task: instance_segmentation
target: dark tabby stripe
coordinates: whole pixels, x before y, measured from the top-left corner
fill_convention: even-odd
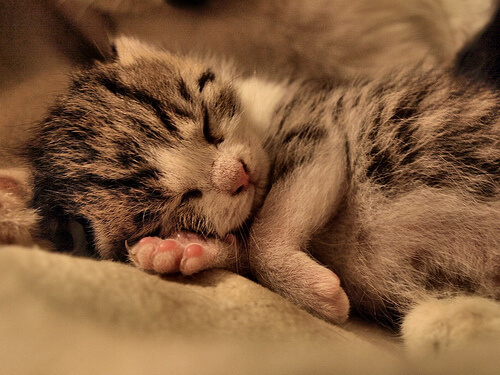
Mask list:
[[[187,101],[191,101],[192,99],[192,98],[187,88],[186,83],[182,78],[180,78],[179,83],[178,89],[181,96],[181,97]]]
[[[393,114],[390,119],[391,122],[397,123],[414,119],[421,111],[420,107],[421,103],[429,94],[430,87],[425,87],[416,93],[407,93],[406,96],[401,97],[398,103],[393,112]]]
[[[117,152],[116,157],[117,161],[119,162],[122,167],[128,167],[132,166],[146,163],[146,161],[142,155],[138,154],[138,153],[126,148],[122,150]]]
[[[215,80],[215,75],[211,70],[207,70],[202,74],[198,80],[199,91],[202,92],[206,84]]]
[[[76,178],[73,178],[74,182],[83,185],[93,184],[105,189],[118,189],[122,188],[135,189],[145,189],[148,181],[157,180],[160,173],[157,169],[151,167],[132,172],[129,176],[117,178],[111,178],[98,175],[90,172],[83,174]]]
[[[210,118],[207,107],[204,107],[203,128],[203,133],[204,137],[209,144],[217,145],[221,143],[224,139],[221,137],[217,137],[217,136],[213,134],[211,127],[210,120]]]
[[[293,141],[304,141],[308,143],[315,143],[325,138],[328,133],[325,129],[317,127],[313,125],[309,124],[304,124],[303,126],[297,129],[293,129],[285,135],[283,139],[283,143],[290,143]]]
[[[273,175],[272,178],[275,183],[282,180],[292,173],[295,170],[306,163],[306,162],[310,160],[310,156],[302,155],[291,155],[293,156],[285,157],[275,161],[272,166]]]
[[[341,94],[336,103],[334,107],[333,114],[333,118],[336,119],[338,118],[339,114],[341,114],[344,108],[344,94]]]
[[[295,97],[289,102],[281,109],[281,107],[278,111],[280,114],[281,119],[278,125],[277,133],[280,133],[283,129],[285,122],[286,124],[289,119],[289,115],[290,116],[293,109],[296,108],[298,101],[299,103],[299,98]]]
[[[229,117],[231,118],[235,116],[239,109],[239,103],[237,99],[234,91],[226,88],[220,92],[218,97],[215,102],[216,108],[221,110],[223,112]]]
[[[197,189],[193,189],[183,194],[181,200],[181,205],[188,202],[188,201],[202,197],[202,193],[201,191]]]
[[[163,105],[161,101],[153,97],[146,92],[124,86],[115,80],[113,80],[109,77],[101,76],[96,81],[116,96],[121,96],[142,104],[145,104],[151,108],[164,125],[169,132],[178,135],[179,132],[177,128],[174,124],[170,116],[162,109]],[[179,113],[185,117],[185,113]]]
[[[170,138],[165,137],[166,135],[164,131],[160,128],[156,128],[149,125],[149,124],[138,117],[127,116],[128,120],[130,120],[132,124],[134,124],[135,128],[139,130],[148,138],[152,141],[155,140],[162,140],[163,142],[169,144]],[[173,120],[166,113],[163,120],[162,118],[162,122],[165,123],[165,121],[168,117],[168,121],[173,124]],[[180,136],[174,131],[173,133],[178,137]]]
[[[395,170],[395,166],[392,160],[390,151],[384,150],[380,150],[376,144],[371,150],[370,154],[372,162],[368,167],[366,171],[366,176],[371,179],[377,184],[383,188],[388,186],[392,181]]]
[[[403,121],[412,119],[418,112],[418,107],[411,104],[413,104],[414,103],[402,102],[404,103],[400,103],[400,105],[396,107],[393,114],[390,119],[391,122],[395,122],[395,123]]]
[[[416,129],[411,121],[403,121],[400,125],[396,132],[396,137],[400,142],[400,154],[404,155],[401,161],[401,165],[405,165],[410,164],[416,160],[419,154],[419,151],[416,146],[417,144],[415,134],[414,134]]]

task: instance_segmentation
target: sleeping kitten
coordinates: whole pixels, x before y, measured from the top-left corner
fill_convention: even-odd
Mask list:
[[[403,324],[409,347],[429,348],[451,344],[457,336],[465,338],[488,331],[500,336],[499,309],[500,287],[500,96],[488,87],[452,77],[447,71],[418,68],[380,80],[340,86],[302,82],[283,84],[240,77],[226,64],[174,56],[127,39],[118,44],[119,60],[77,73],[69,90],[45,120],[29,151],[35,173],[35,205],[45,214],[78,221],[86,228],[91,253],[102,258],[133,261],[139,268],[160,273],[181,272],[187,275],[209,268],[250,269],[261,283],[329,322],[344,322],[350,306],[360,315],[398,324],[403,316],[420,317]],[[471,323],[456,336],[451,329],[434,330],[433,325],[461,324],[476,319],[490,324]],[[454,304],[455,318],[443,317],[441,305]],[[418,310],[438,312],[418,314]]]

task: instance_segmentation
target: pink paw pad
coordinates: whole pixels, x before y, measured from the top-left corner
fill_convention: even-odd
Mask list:
[[[199,257],[203,255],[203,248],[201,245],[197,244],[192,244],[188,246],[187,246],[184,254],[186,258],[190,258]]]
[[[191,233],[179,233],[171,238],[165,239],[161,239],[157,237],[146,237],[142,239],[129,250],[131,260],[141,269],[154,271],[163,274],[180,272],[185,275],[189,275],[204,269],[209,268],[210,262],[213,258],[213,251],[208,242]]]

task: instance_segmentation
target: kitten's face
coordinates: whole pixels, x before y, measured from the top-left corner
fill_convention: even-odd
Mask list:
[[[147,235],[166,237],[179,229],[221,237],[241,227],[261,202],[265,193],[269,164],[258,137],[244,116],[238,96],[223,74],[190,60],[180,59],[164,54],[140,53],[136,56],[126,56],[121,62],[99,66],[78,75],[68,95],[52,113],[35,148],[35,163],[40,174],[38,193],[47,205],[52,199],[68,213],[89,223],[94,235],[97,250],[104,257],[117,257],[116,252],[123,251],[125,240],[131,243]]]

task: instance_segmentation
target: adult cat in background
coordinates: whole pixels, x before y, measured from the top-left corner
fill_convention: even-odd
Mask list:
[[[160,45],[171,51],[186,53],[193,51],[215,54],[232,58],[247,75],[255,72],[273,77],[287,78],[292,76],[296,78],[309,77],[320,79],[327,77],[343,80],[355,76],[376,77],[382,70],[400,69],[417,61],[425,60],[431,64],[449,63],[457,52],[485,23],[493,12],[492,0],[466,0],[458,2],[447,0],[328,0],[319,1],[303,0],[252,0],[246,1],[224,0],[210,0],[195,2],[172,1],[168,3],[194,5],[180,9],[161,1],[145,1],[128,1],[118,8],[114,2],[101,1],[92,5],[109,12],[114,19],[117,33],[134,37]]]

